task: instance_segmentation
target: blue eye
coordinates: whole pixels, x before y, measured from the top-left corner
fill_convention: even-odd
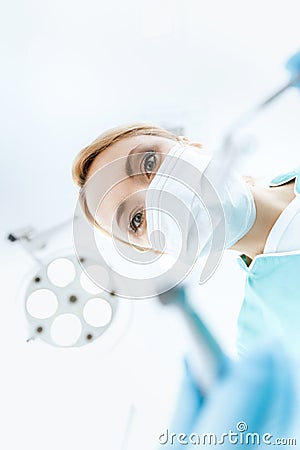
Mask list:
[[[144,212],[140,211],[135,214],[130,222],[130,226],[133,231],[136,232],[138,228],[142,225],[143,221],[143,213]]]
[[[146,175],[149,176],[152,174],[156,166],[157,160],[157,158],[155,152],[150,152],[152,153],[147,153],[143,160],[143,170]]]

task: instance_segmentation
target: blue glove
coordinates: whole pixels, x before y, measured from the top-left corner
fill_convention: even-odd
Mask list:
[[[287,61],[286,66],[287,70],[290,72],[292,77],[294,77],[298,75],[296,74],[300,74],[300,51],[295,54]],[[299,82],[294,86],[297,87],[299,90],[300,88],[300,82]]]
[[[201,398],[201,394],[197,390],[197,386],[187,365],[187,373],[182,389],[172,425],[160,440],[161,449],[177,450],[182,449],[184,445],[187,450],[195,449],[195,445],[207,448],[215,447],[217,442],[221,447],[222,434],[232,432],[231,440],[225,436],[223,444],[226,449],[230,448],[239,449],[250,446],[241,441],[250,433],[259,435],[260,445],[257,441],[249,447],[257,449],[273,447],[276,438],[297,438],[295,430],[292,425],[298,412],[295,408],[296,403],[296,388],[292,366],[279,345],[273,345],[258,349],[252,354],[231,365],[206,398]],[[214,435],[205,441],[197,442],[197,435],[202,436],[203,434]],[[269,437],[263,438],[266,432]],[[216,437],[217,441],[210,441]],[[270,439],[266,443],[263,439]],[[171,437],[174,432],[176,436]]]

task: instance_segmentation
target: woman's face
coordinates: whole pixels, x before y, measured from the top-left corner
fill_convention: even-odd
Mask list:
[[[122,139],[111,145],[97,156],[90,167],[86,187],[86,198],[88,207],[97,223],[111,235],[124,241],[146,248],[151,248],[147,235],[147,224],[145,210],[146,191],[167,153],[177,142],[167,138],[155,136],[141,135]],[[185,138],[179,138],[185,143],[190,142]],[[190,143],[192,145],[199,145]]]

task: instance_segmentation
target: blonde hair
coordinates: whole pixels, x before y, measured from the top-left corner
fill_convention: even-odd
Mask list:
[[[84,213],[89,221],[106,234],[108,234],[96,221],[88,209],[84,188],[88,178],[88,173],[92,163],[98,155],[112,144],[129,137],[142,135],[155,136],[167,138],[175,141],[179,141],[179,137],[174,133],[156,125],[140,122],[142,123],[133,123],[112,128],[104,132],[89,145],[81,150],[73,161],[72,172],[72,176],[75,183],[80,187],[79,196],[79,201]]]

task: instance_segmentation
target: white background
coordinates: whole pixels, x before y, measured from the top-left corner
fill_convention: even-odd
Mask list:
[[[219,1],[174,0],[80,1],[16,1],[2,3],[1,26],[1,185],[0,194],[1,214],[0,269],[1,289],[0,333],[1,339],[1,424],[0,445],[7,450],[90,449],[120,450],[131,404],[135,404],[135,435],[129,450],[154,448],[153,430],[165,428],[181,373],[181,355],[184,350],[184,335],[180,333],[180,322],[176,315],[161,308],[153,301],[136,304],[134,318],[123,339],[113,351],[106,351],[100,341],[79,350],[63,350],[36,343],[26,344],[20,332],[15,301],[20,282],[33,264],[22,250],[6,241],[6,233],[30,224],[39,230],[71,218],[78,193],[71,180],[71,163],[77,152],[108,127],[133,120],[150,120],[168,127],[183,126],[188,137],[199,140],[210,148],[216,148],[226,130],[239,116],[288,80],[284,65],[289,56],[300,48],[299,25],[300,6],[297,0],[241,2],[237,0]],[[246,162],[245,169],[249,174],[271,176],[299,164],[299,129],[300,97],[296,91],[290,91],[243,131],[256,139],[256,153]],[[235,324],[243,289],[243,275],[235,265],[235,255],[227,255],[216,274],[205,287],[194,289],[194,300],[229,353],[234,355]]]

